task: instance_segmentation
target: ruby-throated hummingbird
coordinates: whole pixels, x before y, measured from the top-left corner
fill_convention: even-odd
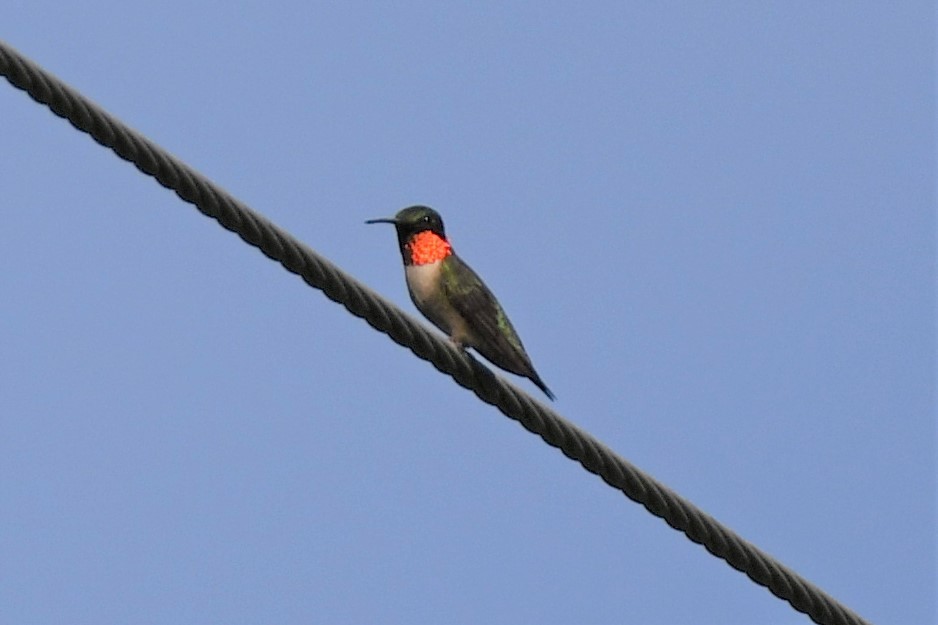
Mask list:
[[[421,313],[446,334],[459,348],[472,347],[488,360],[502,369],[528,378],[552,400],[554,395],[537,374],[515,330],[495,297],[475,272],[455,254],[445,234],[442,219],[436,211],[426,206],[413,206],[399,211],[394,217],[369,220],[365,223],[389,223],[395,225],[405,270],[405,277],[411,299]]]

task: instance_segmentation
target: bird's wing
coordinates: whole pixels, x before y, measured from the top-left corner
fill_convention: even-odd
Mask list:
[[[516,332],[495,297],[478,276],[466,263],[461,261],[444,264],[442,284],[449,302],[469,324],[474,334],[472,346],[485,358],[501,368],[520,375],[529,376],[534,372],[532,365]]]

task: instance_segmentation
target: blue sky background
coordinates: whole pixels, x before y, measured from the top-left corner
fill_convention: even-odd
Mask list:
[[[454,244],[501,298],[544,379],[556,391],[558,411],[870,620],[885,623],[936,622],[935,233],[935,11],[933,3],[235,3],[13,2],[5,11],[0,37],[410,312],[392,229],[362,223],[418,202],[441,211]],[[807,619],[345,311],[4,82],[0,92],[0,183],[4,220],[0,278],[0,621],[7,623],[804,623]]]

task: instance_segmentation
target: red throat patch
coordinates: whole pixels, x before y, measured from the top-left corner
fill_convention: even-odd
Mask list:
[[[414,234],[405,246],[410,252],[412,263],[416,265],[430,264],[441,260],[452,254],[452,249],[447,240],[431,231],[427,230]]]

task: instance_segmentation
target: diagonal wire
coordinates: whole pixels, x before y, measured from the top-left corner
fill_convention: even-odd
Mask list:
[[[394,306],[178,160],[0,41],[0,72],[14,86],[27,92],[29,96],[125,159],[232,232],[329,297],[453,379],[544,440],[667,523],[798,610],[822,625],[862,625],[866,621],[806,580],[748,542],[571,423],[511,385]]]

